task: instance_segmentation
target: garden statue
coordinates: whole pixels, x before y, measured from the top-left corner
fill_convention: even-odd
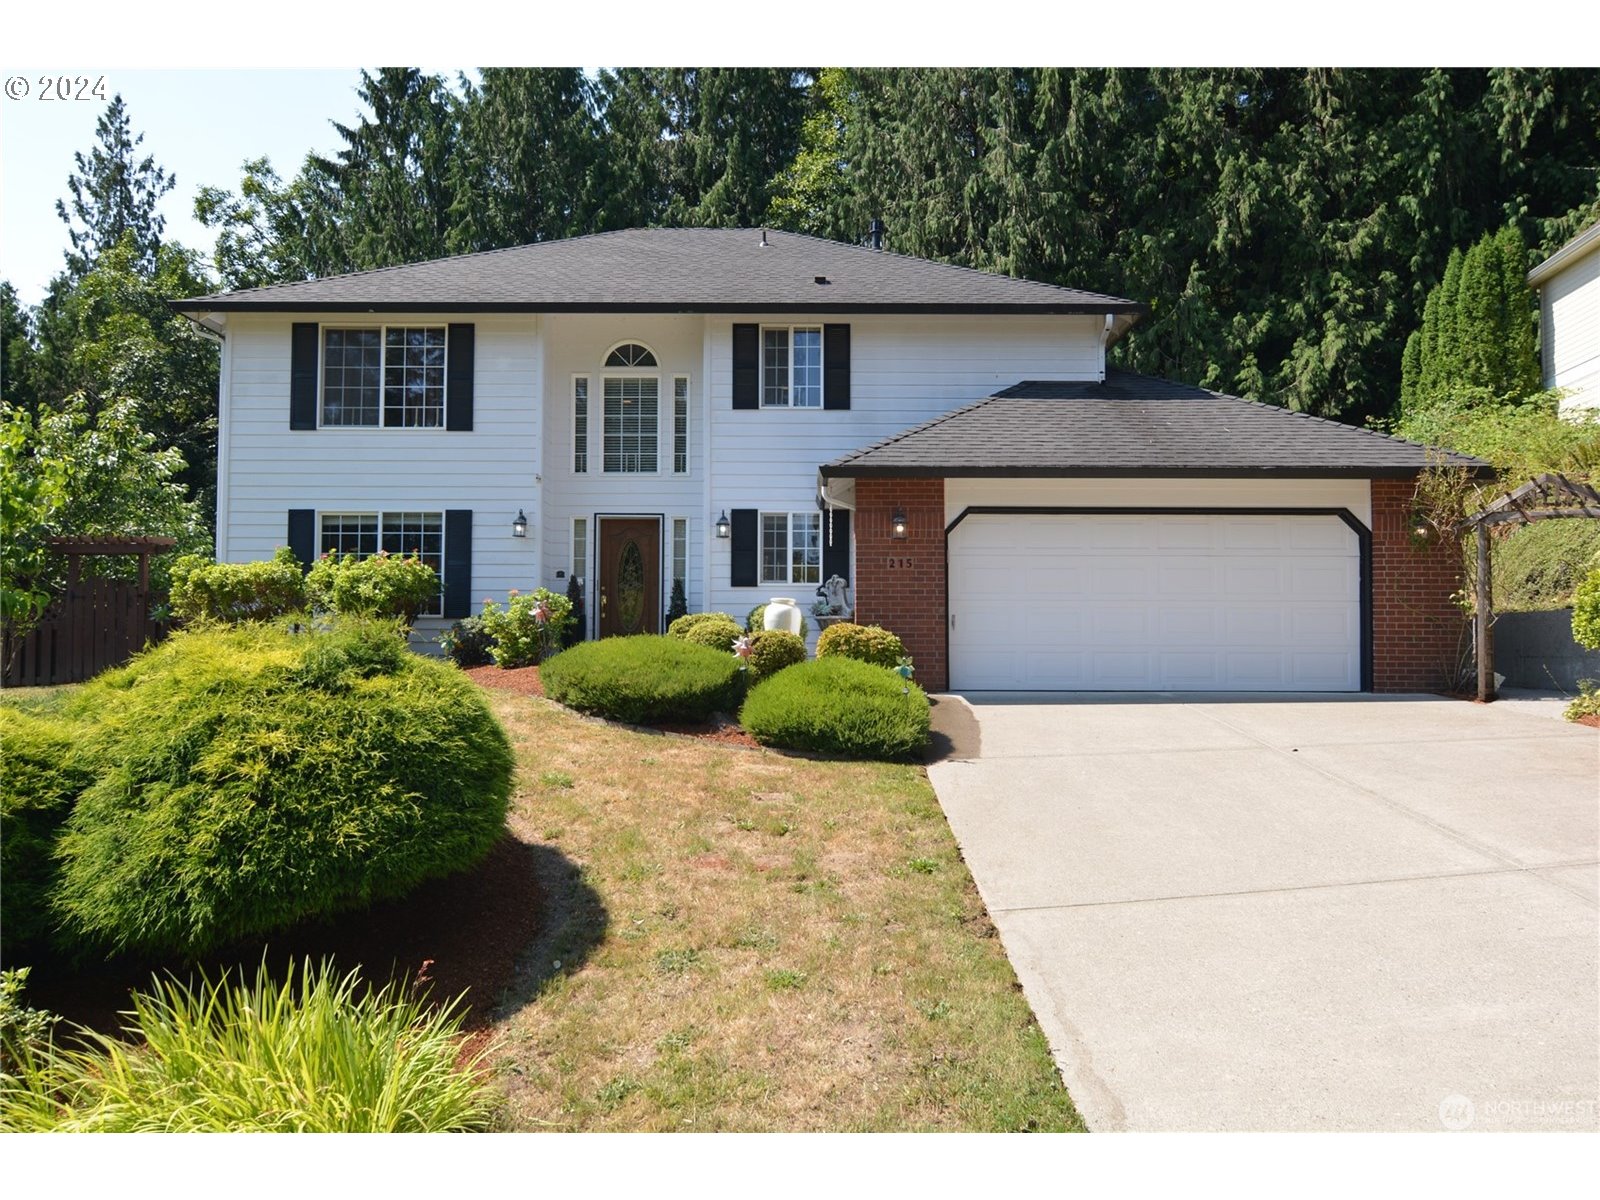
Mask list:
[[[819,587],[817,593],[826,603],[826,614],[819,611],[818,615],[850,617],[853,610],[853,597],[849,584],[841,577],[835,574]]]

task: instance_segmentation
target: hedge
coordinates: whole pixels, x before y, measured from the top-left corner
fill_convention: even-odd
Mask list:
[[[576,710],[630,723],[701,722],[715,712],[732,712],[736,708],[742,684],[738,661],[733,655],[668,636],[640,635],[582,643],[549,659],[540,670],[546,696]]]
[[[479,861],[502,834],[514,764],[508,740],[475,687],[449,665],[406,653],[386,622],[358,622],[315,633],[258,625],[189,630],[84,686],[68,710],[83,719],[93,780],[80,796],[57,845],[62,869],[53,899],[65,936],[86,949],[195,956],[233,941],[404,894],[427,879],[460,871]]]
[[[1574,592],[1572,603],[1573,615],[1572,620],[1573,638],[1579,645],[1592,649],[1600,649],[1600,567],[1589,573]]]
[[[859,758],[906,759],[918,754],[927,744],[931,711],[925,692],[887,669],[836,655],[791,667],[752,687],[739,718],[746,731],[765,745]]]
[[[281,546],[270,560],[239,564],[211,562],[193,554],[180,557],[173,566],[170,602],[173,613],[182,619],[222,621],[268,620],[306,609],[309,603],[305,575],[293,551]]]

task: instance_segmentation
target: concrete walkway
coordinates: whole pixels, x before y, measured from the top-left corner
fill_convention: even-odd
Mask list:
[[[1091,1128],[1102,1130],[1600,1129],[1600,897],[1600,734],[1531,712],[1432,697],[969,696],[982,733],[979,758],[934,763],[929,775],[1074,1098]]]

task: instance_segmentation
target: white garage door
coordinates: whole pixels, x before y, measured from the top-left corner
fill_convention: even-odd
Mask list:
[[[949,534],[950,669],[953,690],[1244,690],[1353,691],[1360,688],[1359,543],[1354,531],[1333,515],[990,514],[970,513]]]

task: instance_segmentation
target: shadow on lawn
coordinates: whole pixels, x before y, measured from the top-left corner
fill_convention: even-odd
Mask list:
[[[520,841],[508,831],[479,865],[466,872],[426,883],[408,896],[237,944],[195,963],[120,960],[76,965],[49,959],[36,961],[28,983],[27,1002],[61,1015],[69,1022],[112,1034],[122,1027],[131,989],[147,990],[153,975],[189,978],[198,966],[212,980],[224,969],[252,980],[263,961],[278,970],[288,961],[331,959],[342,972],[359,966],[366,981],[380,984],[392,978],[415,983],[439,1002],[466,993],[466,1029],[477,1031],[491,1024],[499,1012],[520,1009],[544,990],[559,959],[561,972],[578,968],[604,936],[609,918],[596,893],[583,880],[581,870],[554,847]]]

